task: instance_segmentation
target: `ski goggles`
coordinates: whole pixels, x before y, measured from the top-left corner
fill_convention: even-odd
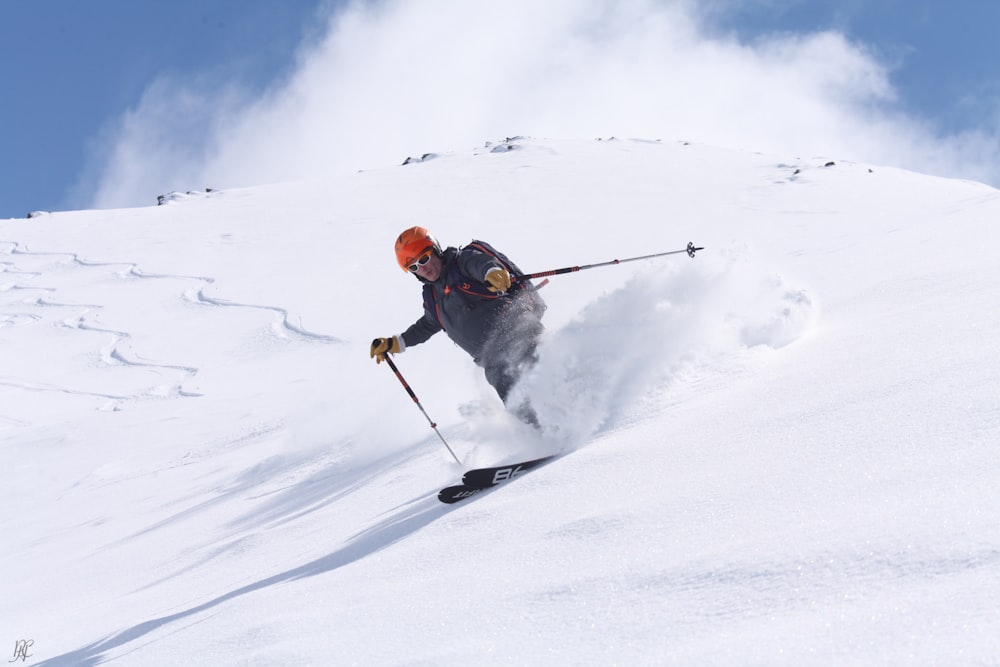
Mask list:
[[[432,252],[428,252],[407,267],[409,271],[415,273],[419,270],[420,267],[425,265],[429,262]]]

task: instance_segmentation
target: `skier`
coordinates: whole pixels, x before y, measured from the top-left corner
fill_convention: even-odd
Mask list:
[[[512,276],[522,273],[507,257],[485,242],[475,241],[461,248],[449,247],[443,250],[434,237],[424,227],[414,226],[401,233],[395,243],[396,260],[402,269],[412,273],[423,285],[423,315],[400,335],[374,339],[369,355],[380,364],[388,353],[396,354],[426,341],[433,335],[442,330],[484,370],[486,377],[506,406],[513,387],[523,372],[537,361],[535,352],[543,327],[541,319],[546,307],[530,281],[512,281]],[[529,402],[512,407],[519,419],[537,427],[539,422]]]

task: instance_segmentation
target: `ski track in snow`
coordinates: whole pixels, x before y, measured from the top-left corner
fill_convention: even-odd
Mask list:
[[[17,295],[38,292],[43,294],[1,304],[5,309],[0,314],[0,329],[41,323],[49,315],[37,312],[55,309],[75,309],[78,313],[54,322],[54,326],[89,334],[95,333],[110,336],[110,341],[99,349],[98,356],[102,364],[176,373],[189,378],[198,375],[200,369],[193,365],[158,362],[126,350],[133,336],[130,332],[103,327],[95,323],[96,314],[105,309],[105,305],[65,302],[58,300],[59,287],[25,284],[24,280],[44,282],[54,277],[44,271],[24,269],[20,264],[43,258],[69,258],[71,266],[84,269],[121,267],[113,273],[121,279],[193,281],[202,284],[198,288],[181,292],[183,301],[204,306],[257,310],[278,315],[270,328],[278,338],[327,344],[342,343],[337,337],[313,332],[291,323],[287,309],[275,306],[240,303],[205,295],[205,290],[217,281],[212,277],[150,273],[143,272],[134,262],[97,262],[88,260],[73,252],[34,252],[15,241],[2,241],[0,247],[7,246],[1,251],[12,259],[0,262],[0,272],[15,281],[0,283],[0,293],[7,292]],[[112,400],[113,404],[102,409],[119,410],[126,401],[146,398],[181,397],[200,397],[199,393],[184,389],[181,383],[153,386],[139,393],[128,395],[92,391],[60,385],[5,378],[0,380],[0,385],[29,391],[58,393]]]
[[[216,297],[209,297],[204,294],[205,287],[193,292],[185,292],[184,297],[191,302],[209,306],[257,309],[276,313],[279,317],[277,327],[280,331],[287,331],[305,340],[326,343],[342,343],[343,341],[333,336],[311,332],[299,326],[293,325],[289,320],[289,314],[287,310],[279,307],[239,303]],[[216,281],[209,278],[201,278],[210,285]],[[151,277],[144,274],[139,274],[143,277]]]

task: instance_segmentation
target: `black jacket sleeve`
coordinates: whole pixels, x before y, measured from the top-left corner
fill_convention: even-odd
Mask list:
[[[485,282],[485,276],[488,271],[493,268],[503,268],[502,264],[494,257],[468,246],[461,249],[458,256],[459,269],[468,277],[478,282]]]

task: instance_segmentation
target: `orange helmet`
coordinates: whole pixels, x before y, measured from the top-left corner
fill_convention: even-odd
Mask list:
[[[437,241],[424,227],[414,226],[402,232],[395,242],[395,251],[397,262],[403,270],[409,272],[409,266],[414,263],[429,250],[433,250],[437,254],[441,254],[441,248]]]

